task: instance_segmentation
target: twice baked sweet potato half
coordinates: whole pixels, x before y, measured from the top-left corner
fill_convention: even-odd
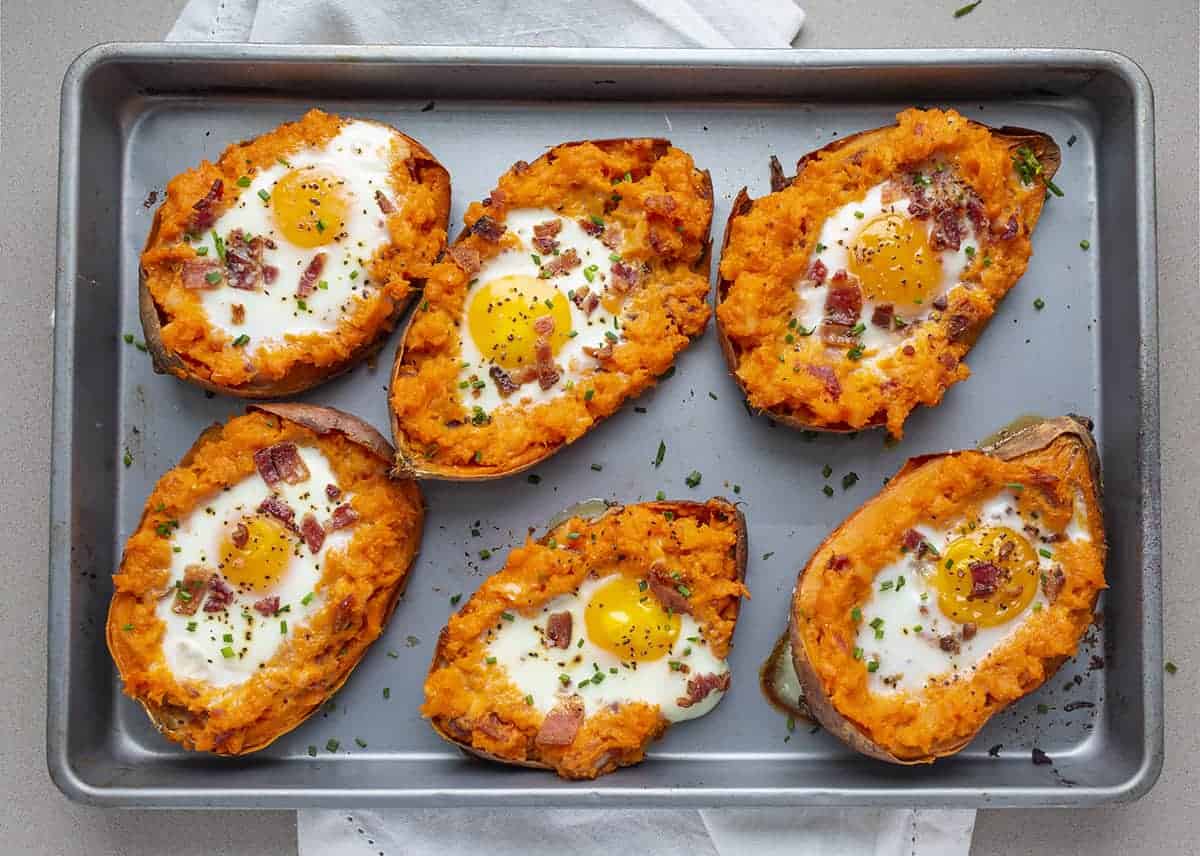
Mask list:
[[[963,359],[1002,299],[1024,272],[1031,254],[1031,236],[1061,157],[1049,136],[1020,128],[990,128],[951,111],[910,109],[898,114],[897,124],[840,139],[800,159],[795,178],[785,178],[775,161],[772,194],[752,201],[743,189],[734,202],[726,232],[718,283],[717,327],[727,361],[750,406],[794,427],[824,431],[853,431],[881,425],[896,437],[913,408],[939,404],[947,388],[970,374]]]
[[[347,370],[380,348],[445,244],[450,198],[449,174],[423,145],[393,128],[374,121],[342,118],[313,109],[299,120],[226,149],[215,164],[206,161],[169,181],[141,257],[139,295],[142,326],[155,368],[213,391],[246,398],[273,398],[299,393]]]
[[[1087,423],[1075,417],[1064,417],[1035,423],[979,451],[950,452],[911,459],[879,494],[852,515],[823,542],[801,573],[793,597],[790,630],[792,660],[808,709],[826,729],[863,754],[898,764],[925,763],[960,751],[997,712],[1040,687],[1075,652],[1094,615],[1096,600],[1105,583],[1106,548],[1098,457]]]
[[[343,684],[389,618],[402,591],[421,538],[424,505],[415,482],[390,477],[393,449],[371,426],[343,412],[299,403],[254,407],[247,414],[206,429],[178,465],[160,478],[124,551],[107,620],[107,643],[128,694],[140,702],[163,735],[188,749],[238,756],[261,749],[306,719]]]
[[[422,713],[442,737],[473,754],[502,763],[552,769],[565,778],[588,779],[643,760],[646,746],[674,723],[708,714],[729,688],[730,670],[726,661],[745,588],[746,530],[739,510],[716,497],[706,502],[658,502],[612,507],[595,519],[577,514],[550,529],[545,536],[512,551],[503,569],[488,579],[442,630],[426,684]]]
[[[515,163],[487,198],[468,207],[465,230],[428,278],[422,302],[410,318],[395,362],[390,395],[398,471],[425,477],[460,480],[496,478],[524,470],[578,439],[629,399],[642,393],[670,368],[676,355],[705,330],[709,316],[707,267],[713,202],[710,177],[684,152],[659,139],[622,139],[560,144],[531,163]]]

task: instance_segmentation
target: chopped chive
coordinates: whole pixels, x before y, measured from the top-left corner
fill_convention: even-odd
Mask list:
[[[1039,554],[1043,557],[1048,558],[1052,558],[1053,553],[1049,550],[1044,548],[1039,548]]]
[[[223,239],[213,230],[210,233],[213,240],[217,255],[221,262],[224,263],[225,259],[225,247]]]
[[[202,246],[195,248],[196,255],[201,256],[207,256],[208,252],[208,246]]]
[[[665,441],[660,440],[656,455],[654,461],[654,465],[656,468],[660,466],[664,459],[666,450]]]
[[[540,476],[536,474],[529,474],[527,477],[527,483],[534,485],[540,484],[542,480]]]
[[[390,687],[384,687],[382,690],[382,695],[385,700],[390,699],[391,694]]]
[[[826,484],[822,489],[823,493],[828,497],[832,497],[834,494],[834,490],[831,485]]]
[[[594,389],[589,388],[585,392],[585,396],[584,394],[585,401],[591,401],[594,396]]]
[[[977,7],[981,4],[982,0],[975,0],[975,1],[960,7],[954,11],[953,17],[956,19],[963,17],[969,14]]]
[[[1177,673],[1178,669],[1177,665],[1172,661],[1169,660],[1164,662],[1164,668],[1167,673],[1173,675]]]
[[[852,620],[856,623],[860,622],[862,617],[861,609],[856,606],[851,611],[851,616]]]
[[[367,748],[368,744],[365,740],[359,737],[355,737],[355,743],[361,748]]]
[[[124,625],[122,629],[126,632],[131,632],[134,628],[133,624],[129,623]]]
[[[229,646],[226,646],[221,649],[221,653],[224,658],[229,659],[234,657],[235,655],[233,648]]]
[[[260,189],[257,195],[265,202],[269,201],[271,195],[264,189]]]
[[[596,463],[590,465],[591,470],[598,472],[603,471],[603,465]]]
[[[869,673],[873,673],[877,671],[881,663],[877,660],[873,660],[868,662],[866,668]]]
[[[301,599],[301,604],[307,606],[313,599],[316,593],[310,592]]]
[[[327,752],[333,753],[337,752],[340,746],[340,742],[334,738],[330,738],[327,742],[325,747]]]
[[[664,501],[666,496],[665,491],[660,490],[656,492],[656,501]]]
[[[487,665],[494,665],[497,661],[494,656],[490,656],[484,659]]]
[[[511,613],[506,611],[501,613],[501,618],[505,620],[510,622],[515,620],[515,616]]]
[[[851,471],[846,474],[842,477],[841,483],[843,490],[847,490],[859,481],[859,477],[855,472]]]
[[[307,748],[307,754],[311,757],[316,757],[318,753],[317,747],[310,744]]]
[[[853,659],[857,660],[861,660],[863,656],[863,649],[859,647],[855,647],[852,653]]]
[[[307,311],[307,305],[305,300],[297,298],[296,302],[298,309],[302,311]]]
[[[134,340],[133,334],[127,333],[123,335],[123,339],[126,344],[133,344]]]
[[[1080,245],[1081,250],[1086,251],[1090,249],[1090,241],[1085,239],[1079,242],[1079,247]]]
[[[246,334],[242,334],[233,340],[232,345],[234,347],[243,347],[250,342],[250,337]]]
[[[236,184],[240,187],[249,187],[251,183],[251,179],[247,176],[242,176],[237,179]]]
[[[479,558],[482,560],[489,560],[492,554],[489,549],[483,549],[479,551]]]
[[[1033,305],[1035,309],[1040,311],[1045,307],[1045,303],[1043,299],[1039,297],[1033,301]]]
[[[282,635],[286,635],[288,631],[288,625],[286,620],[280,620],[280,631]]]
[[[451,596],[449,600],[452,606],[457,605],[461,601],[462,597],[462,593],[458,593]]]
[[[533,699],[532,695],[526,695],[524,699],[527,706],[533,706]]]
[[[693,471],[686,477],[685,482],[689,488],[695,488],[701,483],[702,475],[699,471]]]
[[[822,474],[823,478],[827,479],[831,477],[833,470],[830,465],[827,464],[822,467]]]
[[[189,621],[187,624],[187,628],[188,632],[195,632],[198,625],[196,621]]]
[[[223,641],[227,643],[231,643],[235,640],[232,634],[227,633],[223,635]]]

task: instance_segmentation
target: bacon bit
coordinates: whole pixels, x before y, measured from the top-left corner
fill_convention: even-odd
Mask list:
[[[294,485],[305,481],[310,477],[310,473],[301,456],[295,443],[283,442],[256,451],[253,456],[254,462],[259,473],[268,486],[273,486],[281,481]]]
[[[688,708],[704,700],[708,695],[714,691],[726,692],[730,684],[731,672],[726,672],[720,675],[712,674],[698,675],[689,679],[687,686],[687,695],[676,699],[676,704],[681,707]]]
[[[393,203],[383,191],[377,189],[375,193],[375,200],[381,212],[385,215],[390,215],[395,213],[396,209]]]
[[[538,317],[534,320],[533,327],[534,331],[541,336],[548,336],[552,335],[555,329],[555,322],[552,315],[547,314]]]
[[[302,519],[300,529],[301,534],[311,553],[318,553],[325,540],[326,532],[313,514],[307,512]]]
[[[586,316],[590,316],[600,304],[600,299],[598,295],[593,293],[588,286],[583,286],[573,291],[571,298],[572,302],[585,313]]]
[[[520,384],[516,383],[511,375],[496,365],[492,365],[489,369],[489,374],[502,398],[506,398],[520,389]]]
[[[862,293],[857,283],[850,280],[845,271],[839,270],[832,278],[825,300],[825,320],[831,323],[852,327],[858,322],[862,308]]]
[[[927,551],[923,535],[919,531],[910,528],[904,534],[902,540],[902,547],[906,552],[915,553],[920,557]]]
[[[185,288],[193,290],[208,290],[217,288],[225,283],[225,275],[219,261],[206,258],[193,258],[184,261],[181,269],[182,281]],[[220,273],[220,278],[214,282],[209,282],[208,275],[214,272]]]
[[[232,602],[234,598],[234,591],[224,581],[220,575],[213,572],[208,581],[209,593],[203,607],[205,612],[217,612],[226,609]]]
[[[969,564],[972,580],[972,591],[967,600],[987,597],[993,594],[998,590],[1002,574],[1001,568],[991,562],[977,561]]]
[[[674,613],[684,613],[691,614],[691,602],[678,589],[679,581],[675,580],[666,569],[664,564],[659,560],[652,566],[648,576],[648,582],[650,590],[663,606]]]
[[[1018,235],[1019,227],[1019,223],[1015,212],[1010,217],[1003,228],[998,235],[999,240],[1010,240]]]
[[[814,365],[810,364],[806,366],[807,372],[812,376],[822,381],[826,392],[831,398],[835,400],[839,399],[842,391],[838,377],[835,370],[831,367],[822,365]]]
[[[1015,542],[1009,539],[1005,538],[997,550],[997,559],[1004,560],[1011,556],[1015,549]]]
[[[817,286],[824,284],[829,270],[822,260],[817,259],[811,265],[806,276],[808,281]]]
[[[850,347],[858,344],[858,339],[852,332],[851,326],[826,321],[821,323],[820,332],[821,340],[828,345],[838,347]]]
[[[608,222],[604,228],[604,233],[601,239],[601,243],[611,250],[618,251],[622,242],[622,229],[619,223],[615,222]]]
[[[614,345],[613,341],[606,341],[604,345],[600,347],[596,347],[584,346],[582,349],[585,355],[602,362],[611,359],[613,355]]]
[[[839,571],[848,570],[851,566],[851,560],[848,555],[840,554],[832,554],[827,563],[827,567],[832,570]]]
[[[947,328],[947,339],[952,342],[957,342],[964,338],[971,325],[971,319],[967,316],[959,314],[954,314],[948,319]]]
[[[971,622],[967,622],[962,625],[962,638],[964,641],[968,641],[972,639],[976,636],[978,628],[976,624]]]
[[[187,231],[194,234],[202,232],[211,227],[216,221],[217,217],[215,208],[223,196],[223,183],[222,179],[215,179],[212,184],[207,194],[193,205],[193,212],[189,219]]]
[[[561,219],[554,219],[533,226],[534,238],[532,242],[536,249],[543,254],[551,254],[559,247],[559,242],[553,239],[560,233],[563,225]]]
[[[1053,603],[1061,592],[1065,584],[1065,573],[1060,565],[1055,565],[1052,570],[1045,574],[1042,583],[1043,590],[1048,600]]]
[[[264,499],[258,507],[258,511],[269,515],[281,521],[288,528],[294,531],[296,527],[294,523],[295,513],[291,507],[276,495],[272,494]]]
[[[560,701],[545,717],[535,737],[535,744],[546,746],[567,746],[572,744],[585,718],[585,710],[583,701],[579,696],[573,695]]]
[[[934,226],[930,236],[930,246],[936,250],[948,249],[957,251],[960,247],[963,234],[962,225],[959,212],[955,208],[945,207],[935,212]]]
[[[535,366],[539,385],[544,391],[551,388],[560,380],[561,372],[553,360],[553,352],[549,333],[537,338],[535,345]],[[552,319],[551,321],[551,333],[553,330]]]
[[[643,203],[645,210],[649,213],[664,216],[671,214],[677,207],[675,198],[669,194],[653,194],[645,196]]]
[[[279,268],[273,265],[263,265],[262,270],[263,280],[266,285],[272,284],[276,281],[279,272]]]
[[[231,541],[237,549],[244,548],[248,542],[249,538],[249,533],[248,529],[244,523],[239,522],[235,527],[231,537]]]
[[[568,610],[551,614],[547,618],[546,636],[555,647],[562,649],[567,649],[571,643],[573,621],[572,615]]]
[[[279,611],[281,601],[279,596],[275,595],[260,599],[253,604],[253,608],[265,617],[270,617],[274,615]]]
[[[894,308],[893,304],[887,303],[879,303],[874,308],[871,318],[871,323],[875,326],[888,330],[891,326],[894,318]]]
[[[172,610],[175,614],[191,616],[199,609],[205,588],[213,574],[209,569],[197,564],[192,564],[185,568],[183,579],[180,584],[175,590],[175,600],[172,606]]]
[[[239,325],[245,322],[245,307],[241,304],[231,304],[231,323]]]
[[[935,298],[934,299],[931,304],[934,309],[940,311],[944,311],[948,305],[948,300],[947,296],[943,294]]]
[[[355,604],[353,595],[349,595],[338,604],[335,610],[333,621],[333,628],[336,632],[340,632],[351,629],[355,624]]]
[[[915,355],[915,348],[911,345],[907,344],[903,346],[902,351],[906,356],[911,356]]]
[[[958,357],[951,353],[944,352],[938,357],[939,362],[946,370],[951,371],[955,369],[958,364]]]
[[[890,205],[902,196],[903,191],[901,187],[895,179],[888,181],[884,186],[881,192],[881,205],[886,206]]]
[[[240,290],[252,291],[257,289],[259,282],[263,280],[263,260],[265,248],[276,246],[269,239],[258,237],[248,240],[242,230],[236,229],[229,234],[225,243],[225,265],[227,272],[229,285]]]
[[[595,237],[602,235],[605,231],[605,225],[595,222],[589,218],[580,218],[576,222],[584,232],[590,236]]]
[[[550,261],[542,266],[542,271],[551,276],[565,275],[572,269],[581,266],[581,260],[574,248],[571,248],[550,260]]]
[[[961,645],[960,641],[957,637],[950,635],[944,635],[939,638],[939,646],[942,651],[958,655],[961,651]]]
[[[985,234],[989,229],[989,222],[985,212],[984,206],[978,196],[972,193],[968,197],[965,208],[966,213],[972,224],[977,234]]]
[[[516,160],[510,170],[517,175],[522,175],[528,172],[530,168],[530,164],[522,160]]]
[[[315,255],[301,276],[295,295],[302,298],[309,296],[315,291],[318,280],[324,268],[326,257],[326,253],[322,252]]]
[[[447,251],[452,259],[468,276],[472,276],[481,269],[481,257],[478,251],[470,247],[458,245],[453,245]]]
[[[1058,489],[1060,481],[1058,477],[1052,474],[1037,470],[1033,470],[1027,478],[1026,481],[1034,485],[1041,491],[1048,501],[1055,505],[1061,504]]]
[[[514,732],[513,725],[501,720],[494,712],[490,712],[475,723],[475,728],[490,738],[502,742],[506,742]]]
[[[476,220],[469,229],[470,233],[478,236],[490,242],[497,242],[506,231],[506,226],[498,222],[492,217],[488,215],[485,215]]]
[[[331,501],[336,501],[342,494],[342,490],[336,485],[331,483],[326,485],[325,492],[326,497]]]
[[[335,509],[327,526],[328,531],[333,531],[349,527],[355,523],[360,519],[360,515],[348,504],[342,504]]]

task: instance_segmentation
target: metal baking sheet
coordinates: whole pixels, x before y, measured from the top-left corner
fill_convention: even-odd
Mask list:
[[[91,49],[67,71],[63,92],[51,534],[48,759],[53,779],[73,799],[108,805],[282,807],[483,805],[704,806],[835,804],[944,806],[1093,805],[1137,798],[1152,786],[1162,762],[1161,637],[1157,369],[1151,95],[1147,78],[1131,61],[1111,53],[1068,50],[844,51],[730,51],[111,45]],[[915,413],[900,444],[888,447],[878,432],[812,439],[748,414],[722,363],[713,330],[681,356],[674,377],[571,447],[536,469],[539,485],[521,476],[483,485],[427,484],[427,534],[407,592],[385,633],[327,709],[265,751],[240,761],[185,753],[159,737],[136,705],[122,696],[102,636],[112,572],[153,480],[173,465],[203,425],[235,415],[243,406],[151,372],[148,358],[121,338],[138,330],[135,264],[153,213],[148,199],[173,175],[314,106],[392,123],[427,144],[452,172],[455,223],[511,163],[565,140],[637,135],[667,136],[713,173],[718,247],[731,199],[744,184],[755,197],[768,191],[768,155],[787,163],[841,135],[889,123],[898,109],[914,104],[954,106],[975,120],[1047,130],[1063,146],[1062,197],[1050,200],[1036,232],[1033,262],[969,357],[973,378],[951,389],[940,408]],[[913,454],[972,445],[1021,414],[1055,415],[1072,411],[1094,416],[1103,456],[1112,547],[1102,618],[1079,655],[1041,690],[997,717],[964,752],[924,769],[900,769],[857,756],[824,733],[788,727],[759,694],[756,670],[784,625],[794,576],[821,538]],[[423,675],[454,595],[470,594],[532,526],[584,497],[643,500],[662,490],[672,497],[732,496],[744,502],[752,541],[748,601],[735,634],[732,692],[709,717],[674,728],[641,765],[587,783],[469,760],[439,740],[417,714]],[[355,412],[385,428],[388,349],[379,360],[305,396]],[[822,494],[824,464],[833,466],[834,496]],[[1050,766],[1030,763],[1035,745],[1054,759]],[[650,466],[660,439],[668,445],[661,468]],[[692,469],[704,475],[694,491],[683,482]],[[839,479],[852,470],[860,481],[844,491]]]

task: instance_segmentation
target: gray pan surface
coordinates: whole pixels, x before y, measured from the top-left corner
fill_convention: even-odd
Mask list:
[[[1162,761],[1160,550],[1151,94],[1141,69],[1117,54],[1071,50],[885,51],[612,51],[452,48],[108,45],[86,52],[67,73],[63,95],[51,535],[48,761],[56,782],[71,798],[106,805],[285,807],[481,805],[698,806],[835,804],[944,806],[1093,805],[1137,798],[1152,786]],[[888,123],[910,104],[954,106],[972,119],[1048,131],[1062,147],[1061,198],[1050,198],[1035,235],[1033,261],[969,356],[973,377],[951,389],[940,408],[916,412],[901,443],[888,447],[880,432],[811,438],[747,413],[723,363],[713,328],[679,359],[675,376],[536,469],[540,484],[521,476],[477,485],[428,482],[426,538],[405,595],[384,635],[326,710],[258,755],[234,760],[189,754],[160,738],[137,705],[122,695],[104,644],[103,622],[121,549],[156,478],[175,463],[203,426],[243,411],[244,405],[152,372],[148,356],[122,341],[122,333],[139,335],[136,262],[154,211],[142,202],[174,175],[313,106],[389,122],[429,146],[454,180],[453,233],[468,202],[486,195],[503,169],[565,140],[644,135],[668,137],[712,173],[717,202],[713,238],[719,247],[731,199],[744,184],[754,197],[768,192],[767,158],[775,153],[785,165],[842,135]],[[1103,618],[1075,659],[1041,690],[994,719],[963,753],[927,768],[901,769],[858,757],[826,734],[788,725],[760,696],[756,670],[784,626],[794,577],[818,542],[911,455],[973,445],[1020,415],[1092,415],[1103,455],[1111,552]],[[418,713],[423,675],[454,595],[472,593],[528,530],[581,499],[650,500],[661,489],[671,498],[727,497],[743,501],[750,532],[749,588],[732,651],[733,688],[712,715],[674,728],[643,764],[586,784],[468,759],[438,739]],[[385,391],[395,338],[379,359],[303,397],[353,411],[387,431]],[[823,495],[823,465],[833,466],[833,498]],[[1052,757],[1052,765],[1031,764],[1033,746]],[[668,446],[661,468],[651,466],[660,439]],[[704,477],[694,490],[683,480],[694,469]],[[852,470],[860,481],[844,490],[840,478]]]

